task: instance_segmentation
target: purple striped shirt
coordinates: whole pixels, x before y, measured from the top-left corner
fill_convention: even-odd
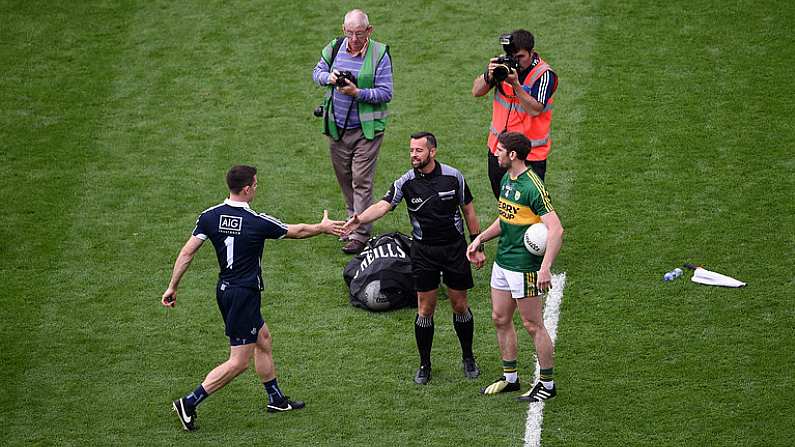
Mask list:
[[[387,52],[378,64],[375,71],[373,88],[360,89],[356,102],[353,98],[333,89],[334,119],[340,129],[344,126],[349,107],[353,107],[348,117],[347,128],[359,128],[361,124],[358,113],[357,101],[376,104],[389,102],[392,98],[393,85],[391,60]],[[321,57],[313,72],[313,80],[317,85],[324,86],[328,84],[328,78],[332,69],[339,71],[351,71],[357,78],[364,60],[363,56],[352,57],[347,50],[347,37],[342,43],[331,68]]]

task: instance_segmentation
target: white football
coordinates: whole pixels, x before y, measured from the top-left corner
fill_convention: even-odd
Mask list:
[[[524,244],[527,250],[532,254],[538,256],[543,256],[546,250],[547,232],[547,227],[542,223],[531,224],[526,231],[523,238]]]
[[[367,284],[364,290],[364,299],[368,308],[376,311],[387,310],[390,306],[390,301],[381,290],[381,280],[374,280]]]

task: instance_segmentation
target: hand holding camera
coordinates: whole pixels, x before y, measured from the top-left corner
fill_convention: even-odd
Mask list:
[[[487,79],[491,85],[497,85],[509,78],[512,74],[514,76],[508,81],[513,84],[517,80],[516,75],[520,67],[517,59],[513,56],[516,51],[511,34],[504,34],[499,37],[500,43],[505,53],[496,57],[491,59],[487,69],[488,74]]]
[[[339,71],[333,70],[329,76],[328,81],[328,85],[334,85],[337,90],[346,95],[355,97],[358,93],[357,82],[356,76],[350,71]]]
[[[518,61],[512,55],[500,55],[490,60],[490,62],[488,66],[489,78],[493,84],[496,84],[505,81],[510,75],[514,75],[514,79],[519,67]]]
[[[355,75],[349,71],[342,71],[332,70],[327,80],[327,85],[332,85],[340,92],[349,96],[356,97],[359,91],[357,85],[357,80]],[[319,118],[323,117],[325,112],[323,104],[313,109],[313,115]]]
[[[491,69],[491,76],[495,82],[501,82],[507,79],[509,75],[514,75],[514,79],[516,76],[516,72],[519,71],[519,62],[512,56],[507,54],[503,54],[492,59],[489,65]]]
[[[355,75],[349,71],[342,71],[332,70],[329,75],[327,82],[327,85],[332,85],[340,92],[344,94],[355,98],[358,94],[359,90],[357,86],[357,80]],[[314,116],[319,118],[324,116],[325,111],[323,104],[314,109],[313,114]]]

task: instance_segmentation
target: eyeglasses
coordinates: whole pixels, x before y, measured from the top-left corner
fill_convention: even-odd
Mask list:
[[[344,32],[345,36],[349,38],[356,37],[357,39],[361,39],[367,37],[369,33],[369,29],[365,31],[359,31],[355,32],[347,31]]]

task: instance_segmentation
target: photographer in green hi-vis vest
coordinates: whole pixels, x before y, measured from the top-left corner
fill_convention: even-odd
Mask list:
[[[315,115],[323,118],[323,132],[329,139],[331,161],[346,203],[348,218],[367,209],[372,204],[373,182],[378,155],[383,138],[388,113],[387,104],[392,98],[392,68],[388,45],[369,39],[373,29],[365,12],[355,9],[346,13],[343,24],[343,36],[333,39],[323,48],[320,59],[313,71],[313,80],[317,84],[328,88],[323,105],[315,111]],[[370,235],[372,224],[363,225],[350,235],[342,251],[349,254],[355,254],[361,251]]]

